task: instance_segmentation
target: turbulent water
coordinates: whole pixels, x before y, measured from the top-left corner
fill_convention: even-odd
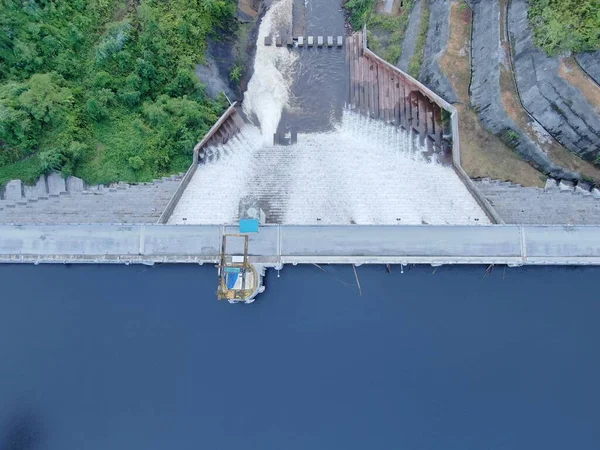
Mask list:
[[[373,120],[347,109],[333,132],[298,134],[298,144],[287,146],[262,145],[260,130],[250,125],[224,146],[213,149],[188,186],[170,219],[171,223],[229,224],[237,222],[239,200],[248,195],[257,198],[266,214],[268,222],[291,224],[477,224],[488,223],[487,218],[451,168],[436,161],[435,155],[427,154],[420,145],[397,127]]]
[[[272,142],[284,109],[288,104],[295,65],[298,59],[298,54],[286,47],[277,47],[274,42],[269,46],[264,45],[265,37],[272,36],[274,40],[278,35],[283,39],[291,33],[292,21],[292,0],[282,0],[272,5],[265,15],[259,29],[253,76],[249,82],[247,91],[244,96],[244,110],[249,117],[255,117],[262,132],[263,141],[268,143]]]
[[[289,48],[264,45],[265,36],[281,37],[284,42],[292,31],[292,0],[276,0],[263,18],[259,31],[254,71],[244,98],[244,110],[250,122],[241,132],[224,145],[207,150],[207,155],[188,186],[170,219],[170,223],[205,224],[230,224],[239,221],[239,201],[249,195],[258,201],[269,223],[296,224],[485,224],[489,220],[451,168],[438,162],[435,157],[400,128],[367,118],[344,107],[347,70],[343,48]],[[334,4],[327,3],[307,8],[307,32],[313,36],[343,34],[343,15]],[[291,130],[298,133],[297,143],[290,145],[273,145],[273,134]],[[332,20],[317,16],[320,10],[327,10]]]

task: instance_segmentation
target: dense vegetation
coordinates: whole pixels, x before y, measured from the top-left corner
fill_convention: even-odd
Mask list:
[[[31,181],[44,172],[61,169],[64,175],[73,173],[91,182],[106,182],[118,180],[139,181],[182,170],[189,165],[194,145],[218,118],[225,105],[224,101],[212,101],[206,97],[194,74],[194,64],[202,61],[207,38],[234,31],[235,2],[231,0],[0,0],[0,184],[11,178],[18,177]]]
[[[544,49],[548,54],[553,55],[570,52],[579,52],[600,50],[600,1],[596,0],[530,0],[529,18],[534,28],[534,36],[536,44]]]
[[[349,0],[346,4],[346,8],[348,9],[350,22],[355,30],[362,28],[363,24],[367,23],[369,48],[391,64],[397,64],[402,52],[402,43],[408,24],[409,13],[414,3],[412,0],[405,0],[402,13],[397,16],[389,16],[375,13],[376,0]]]

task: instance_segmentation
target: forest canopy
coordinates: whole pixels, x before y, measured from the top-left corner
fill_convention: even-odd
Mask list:
[[[190,164],[192,149],[224,110],[226,100],[213,101],[206,96],[194,73],[194,64],[202,62],[208,40],[234,31],[236,5],[232,0],[13,0],[0,0],[0,184],[13,177],[32,181],[45,171],[60,170],[64,175],[75,174],[92,183],[116,181],[140,181],[183,170]]]
[[[536,44],[542,48],[550,55],[554,55],[572,52],[580,52],[600,50],[600,0],[530,0],[529,18],[534,28],[534,36]]]

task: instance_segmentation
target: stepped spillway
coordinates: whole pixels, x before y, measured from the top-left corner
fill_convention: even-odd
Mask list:
[[[268,223],[293,224],[488,224],[489,220],[450,166],[441,163],[401,129],[347,110],[333,132],[325,133],[298,134],[298,144],[286,146],[264,145],[260,130],[247,125],[241,133],[226,144],[209,150],[209,155],[197,170],[169,220],[173,224],[229,224],[237,222],[239,201],[247,195],[255,197],[266,214]]]

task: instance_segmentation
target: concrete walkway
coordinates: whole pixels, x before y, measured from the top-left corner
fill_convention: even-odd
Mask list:
[[[492,226],[263,226],[258,233],[250,235],[249,250],[250,262],[273,266],[289,263],[351,263],[480,264],[504,264],[513,265],[536,264],[587,264],[600,265],[600,227],[527,226],[496,225]],[[237,227],[232,226],[120,225],[29,225],[18,226],[0,225],[0,262],[59,263],[73,262],[84,263],[143,263],[150,264],[158,262],[213,263],[219,259],[222,234],[238,233]],[[228,243],[228,255],[242,252],[243,238]]]

